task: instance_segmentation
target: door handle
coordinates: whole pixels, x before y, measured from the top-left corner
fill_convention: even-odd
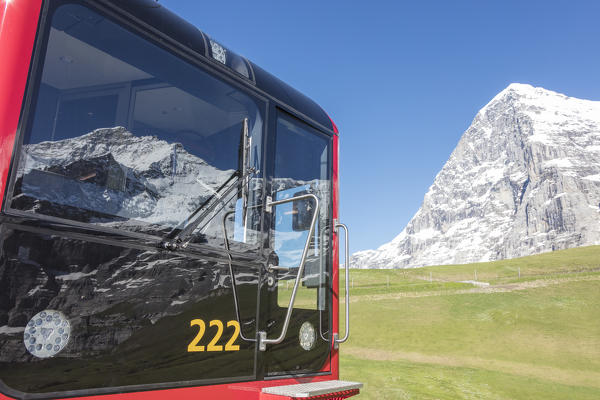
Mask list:
[[[349,232],[347,227],[345,224],[336,222],[334,226],[336,233],[340,232],[338,228],[342,228],[345,232],[345,319],[346,323],[345,328],[345,334],[343,338],[339,339],[339,333],[334,333],[334,337],[333,344],[335,349],[338,348],[340,343],[344,343],[348,339],[350,330],[349,309],[349,241]],[[338,253],[338,267],[339,265],[339,251]]]

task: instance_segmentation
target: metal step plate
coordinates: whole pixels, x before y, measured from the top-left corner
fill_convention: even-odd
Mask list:
[[[264,393],[295,398],[304,398],[335,393],[357,389],[362,389],[363,383],[334,380],[329,381],[325,381],[301,384],[290,385],[269,387],[263,388],[262,391]]]

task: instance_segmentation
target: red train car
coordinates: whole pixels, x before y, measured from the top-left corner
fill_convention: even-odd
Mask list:
[[[151,0],[3,0],[0,4],[0,174],[2,205],[0,216],[0,399],[20,398],[193,399],[343,399],[357,394],[362,384],[339,381],[338,345],[348,337],[339,332],[339,240],[348,236],[338,218],[338,129],[316,103]]]

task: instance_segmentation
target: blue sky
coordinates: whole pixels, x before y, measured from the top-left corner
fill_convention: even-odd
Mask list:
[[[218,1],[160,0],[163,4],[233,50],[245,56],[315,100],[329,113],[341,131],[341,219],[351,228],[351,251],[375,248],[396,236],[420,207],[424,195],[478,110],[511,82],[527,83],[581,98],[600,100],[600,1],[509,1],[370,1],[366,2],[330,1]]]

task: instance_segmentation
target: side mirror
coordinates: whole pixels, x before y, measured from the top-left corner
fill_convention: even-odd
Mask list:
[[[314,212],[314,203],[311,199],[306,198],[302,199],[294,200],[292,205],[293,209],[292,212],[293,216],[292,221],[292,227],[293,231],[299,232],[306,231],[310,229],[313,216]],[[304,191],[300,191],[294,194],[294,197],[300,196],[310,193],[305,190]]]

